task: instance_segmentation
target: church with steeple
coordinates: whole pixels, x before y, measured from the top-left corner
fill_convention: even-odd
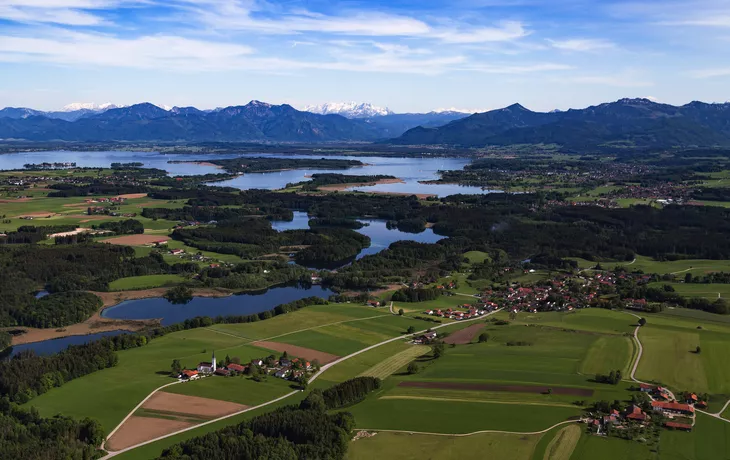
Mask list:
[[[206,374],[211,374],[216,372],[217,366],[216,361],[215,352],[213,351],[211,362],[200,362],[197,368],[198,372]]]

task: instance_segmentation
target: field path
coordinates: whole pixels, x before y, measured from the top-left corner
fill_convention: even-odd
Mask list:
[[[401,433],[438,436],[455,437],[466,437],[476,435],[489,433],[504,434],[529,435],[534,435],[543,434],[559,426],[569,424],[580,423],[580,420],[569,420],[558,423],[543,430],[532,432],[519,432],[495,430],[485,430],[468,433],[455,434],[447,433],[443,433],[425,432],[405,430],[381,429],[357,428],[353,431],[362,431],[385,432]]]
[[[634,381],[638,383],[647,383],[636,379],[634,375],[635,373],[643,353],[643,348],[638,336],[638,332],[641,326],[637,326],[633,336],[639,348],[639,351],[632,369],[630,377]],[[695,409],[695,411],[705,414],[726,422],[730,423],[730,420],[723,418],[721,415],[730,404],[730,400],[728,400],[721,410],[715,413],[711,413],[700,409]],[[667,391],[671,396],[672,398],[676,400],[676,398],[672,392],[667,387]],[[623,312],[638,318],[642,318],[635,314],[627,312]],[[692,420],[694,425],[696,417]]]
[[[104,460],[154,442],[192,430],[255,410],[276,403],[299,393],[302,390],[295,390],[277,398],[256,406],[250,407],[243,410],[174,432],[122,449],[118,451],[110,452],[100,460]],[[361,354],[386,344],[409,337],[424,333],[428,330],[426,329],[410,334],[400,335],[365,348],[338,359],[321,367],[319,372],[313,375],[309,382],[311,384],[328,369],[335,365],[353,357]],[[433,330],[458,324],[482,319],[502,310],[498,309],[485,315],[462,321],[443,324],[430,328]],[[128,419],[140,406],[156,392],[161,389],[180,382],[174,382],[163,386],[155,390],[127,415],[122,423]],[[107,436],[107,440],[119,429],[120,424]],[[372,319],[374,317],[358,319],[348,321],[355,321],[367,319]],[[303,330],[315,329],[324,326],[316,326]],[[279,337],[290,334],[289,333],[269,338],[270,339]],[[384,315],[378,315],[375,317],[390,317],[386,314]],[[338,323],[349,322],[347,321],[342,321]],[[102,450],[104,447],[104,443],[102,443]]]

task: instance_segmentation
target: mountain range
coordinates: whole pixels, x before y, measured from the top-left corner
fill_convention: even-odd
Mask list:
[[[501,109],[476,114],[451,122],[440,127],[417,127],[409,130],[397,138],[389,140],[388,144],[409,145],[449,145],[465,147],[482,147],[492,145],[538,144],[557,144],[567,148],[578,149],[612,147],[642,147],[665,148],[677,146],[730,146],[730,103],[710,104],[696,101],[680,106],[657,103],[647,99],[622,99],[615,102],[601,104],[583,109],[575,109],[545,113],[531,111],[518,104]]]
[[[87,103],[73,103],[67,105],[60,110],[56,111],[41,111],[23,107],[19,108],[11,107],[0,109],[0,118],[24,119],[33,116],[40,116],[68,121],[75,121],[85,116],[101,113],[107,110],[121,107],[110,103],[101,104]]]
[[[583,150],[599,150],[605,148],[668,148],[678,146],[730,146],[730,103],[718,104],[694,102],[681,106],[662,104],[645,99],[622,99],[614,102],[568,111],[534,112],[518,104],[468,116],[460,112],[432,112],[424,114],[398,114],[366,104],[343,104],[309,109],[324,112],[338,111],[349,115],[315,113],[298,110],[287,104],[275,105],[253,101],[246,105],[204,110],[193,107],[174,107],[168,110],[146,103],[123,107],[70,107],[62,113],[74,113],[74,119],[59,117],[57,112],[43,112],[22,108],[0,109],[0,139],[19,139],[33,141],[47,141],[226,142],[378,142],[397,145],[445,145],[463,147],[499,146],[521,144],[556,144],[568,149]]]
[[[202,110],[192,107],[173,107],[167,110],[149,103],[143,103],[125,107],[75,107],[71,110],[60,112],[43,112],[25,108],[7,108],[0,110],[0,139],[20,139],[34,141],[132,141],[185,142],[219,141],[294,142],[330,142],[371,141],[396,137],[416,126],[439,126],[466,115],[458,112],[433,112],[425,114],[397,114],[387,111],[379,111],[368,104],[354,104],[351,108],[359,111],[360,117],[348,118],[338,114],[321,114],[298,110],[287,104],[274,105],[252,100],[248,105]],[[350,106],[339,106],[343,112]],[[323,111],[336,110],[332,107]],[[369,116],[373,113],[383,114]]]

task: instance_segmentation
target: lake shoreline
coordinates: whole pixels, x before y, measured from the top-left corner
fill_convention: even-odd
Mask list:
[[[102,313],[107,309],[129,300],[137,300],[151,298],[162,298],[169,288],[153,288],[144,290],[130,291],[98,292],[94,291],[88,291],[98,296],[103,302],[102,306],[89,318],[85,321],[58,328],[35,328],[22,326],[10,328],[14,330],[23,330],[27,332],[13,337],[11,346],[39,342],[73,336],[90,335],[102,332],[108,332],[116,330],[122,330],[132,332],[137,332],[149,327],[157,327],[161,325],[161,319],[146,319],[140,320],[107,318]],[[194,297],[225,297],[235,294],[230,291],[222,291],[206,288],[192,290]]]

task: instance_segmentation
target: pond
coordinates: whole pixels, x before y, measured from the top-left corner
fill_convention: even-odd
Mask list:
[[[408,240],[424,243],[435,243],[446,237],[435,234],[431,228],[427,228],[419,233],[410,233],[401,231],[397,229],[388,229],[385,220],[371,219],[359,219],[359,221],[367,225],[354,231],[367,236],[371,238],[371,244],[368,248],[364,248],[355,258],[360,260],[363,256],[376,254],[387,248],[394,242]],[[294,211],[294,217],[292,221],[272,221],[271,223],[273,228],[278,231],[305,229],[309,228],[309,218],[306,212],[298,211]]]
[[[147,319],[162,318],[162,325],[168,325],[181,322],[187,319],[199,316],[207,316],[211,317],[233,315],[245,315],[254,314],[273,309],[278,305],[313,296],[328,298],[333,292],[318,285],[309,287],[287,286],[271,288],[263,292],[240,294],[227,297],[215,298],[195,297],[188,304],[173,304],[162,298],[154,298],[126,301],[104,310],[101,316],[116,319]]]
[[[127,333],[129,331],[118,330],[85,335],[79,335],[47,340],[43,341],[18,345],[13,346],[9,357],[14,356],[23,351],[32,350],[38,355],[49,355],[57,353],[64,350],[71,345],[80,345],[95,341],[103,337],[115,336]]]

